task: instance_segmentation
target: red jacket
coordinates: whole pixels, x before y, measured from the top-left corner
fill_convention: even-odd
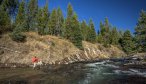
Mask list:
[[[38,62],[38,58],[33,57],[32,60],[33,64],[35,62]]]

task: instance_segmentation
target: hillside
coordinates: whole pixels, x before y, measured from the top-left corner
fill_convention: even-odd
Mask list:
[[[12,41],[8,34],[4,34],[0,40],[0,62],[3,63],[17,63],[30,64],[32,56],[36,56],[41,60],[46,63],[53,64],[58,64],[62,63],[64,64],[80,61],[92,60],[100,58],[107,58],[115,56],[117,57],[119,56],[123,56],[125,55],[124,52],[117,48],[118,47],[111,46],[111,48],[106,48],[104,47],[100,44],[94,44],[87,42],[83,41],[84,52],[75,47],[72,43],[67,40],[63,39],[59,37],[51,36],[48,35],[44,36],[40,36],[36,33],[32,32],[29,32],[24,34],[28,37],[27,38],[26,42],[22,43],[19,43]]]

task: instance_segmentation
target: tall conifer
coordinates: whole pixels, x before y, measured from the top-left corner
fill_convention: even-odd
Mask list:
[[[135,29],[135,35],[136,41],[137,45],[136,43],[137,49],[137,51],[142,52],[146,52],[146,12],[145,11],[141,11],[139,20],[138,21],[137,25]]]

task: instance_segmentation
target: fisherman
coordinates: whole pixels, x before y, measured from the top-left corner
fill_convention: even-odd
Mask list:
[[[33,69],[35,69],[37,65],[38,61],[38,59],[35,55],[32,59],[33,67]]]

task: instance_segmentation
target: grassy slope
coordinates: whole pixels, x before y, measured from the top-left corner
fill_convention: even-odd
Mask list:
[[[25,33],[27,36],[27,41],[23,43],[19,43],[12,41],[8,34],[3,35],[3,36],[0,40],[0,62],[5,63],[9,62],[10,63],[14,62],[21,63],[31,63],[31,60],[32,56],[36,56],[38,57],[44,62],[52,64],[53,63],[58,63],[58,62],[67,58],[68,60],[66,61],[80,61],[80,59],[88,59],[103,58],[107,58],[114,55],[115,56],[120,56],[125,54],[119,49],[113,46],[110,48],[105,48],[100,44],[92,44],[88,42],[83,41],[84,51],[82,51],[77,48],[70,42],[69,41],[58,37],[52,36],[46,35],[48,36],[40,36],[37,34],[33,32],[28,32],[30,33]],[[78,60],[75,60],[76,59]]]

